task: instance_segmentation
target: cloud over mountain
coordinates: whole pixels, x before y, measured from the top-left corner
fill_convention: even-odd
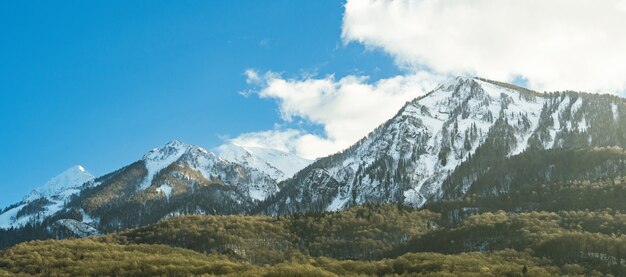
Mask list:
[[[589,1],[583,0],[530,1],[496,0],[461,1],[456,0],[348,0],[345,5],[341,39],[346,43],[359,43],[370,49],[379,49],[392,56],[397,66],[404,70],[405,74],[378,80],[371,80],[364,76],[349,75],[338,79],[333,75],[323,77],[285,78],[274,72],[261,73],[254,70],[246,70],[247,83],[254,88],[245,94],[255,94],[262,98],[276,100],[283,121],[273,130],[245,133],[234,139],[238,144],[276,148],[309,158],[316,158],[337,152],[352,144],[389,118],[406,102],[432,89],[443,79],[455,75],[478,76],[505,81],[525,80],[527,86],[538,91],[575,90],[590,92],[619,93],[626,92],[626,22],[626,0]],[[284,127],[300,120],[322,126],[322,132],[318,134],[305,130]]]
[[[351,75],[338,79],[331,75],[324,78],[287,79],[273,72],[262,74],[249,69],[246,73],[248,83],[258,86],[255,92],[261,98],[276,100],[282,119],[287,123],[300,119],[322,126],[323,134],[319,135],[308,133],[300,130],[280,128],[274,130],[246,133],[234,139],[237,144],[260,147],[264,146],[289,151],[308,158],[316,158],[342,150],[364,136],[386,120],[393,116],[404,103],[417,97],[434,88],[441,79],[441,77],[423,71],[412,74],[374,81],[370,81],[367,77]]]
[[[619,93],[626,89],[626,41],[626,0],[591,1],[587,0],[524,1],[506,0],[480,0],[476,1],[442,0],[348,0],[345,6],[342,37],[345,43],[356,42],[390,53],[394,57],[397,64],[411,70],[429,68],[435,72],[457,75],[476,75],[506,81],[521,77],[527,80],[530,87],[541,91],[570,89],[592,92]]]

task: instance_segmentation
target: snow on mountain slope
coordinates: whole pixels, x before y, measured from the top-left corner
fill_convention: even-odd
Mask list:
[[[144,164],[147,170],[147,175],[139,186],[139,190],[144,190],[150,186],[154,177],[157,173],[176,161],[185,153],[189,151],[194,146],[187,144],[185,144],[177,140],[169,141],[164,147],[154,149],[143,156]]]
[[[53,223],[53,226],[57,228],[62,228],[70,232],[74,235],[80,237],[85,237],[89,236],[100,235],[99,231],[90,225],[73,219],[60,219]]]
[[[164,193],[165,196],[168,200],[171,196],[172,191],[172,187],[164,184],[160,186],[155,190],[160,193]]]
[[[267,174],[276,180],[280,181],[291,177],[297,172],[312,163],[313,161],[288,153],[279,150],[266,148],[242,146],[232,143],[227,143],[217,148],[218,155],[227,160],[251,167],[255,168]]]
[[[93,181],[95,177],[84,169],[82,166],[78,165],[68,169],[51,179],[43,186],[33,190],[29,195],[25,196],[20,205],[1,214],[0,215],[0,228],[20,227],[29,222],[38,222],[53,215],[63,209],[65,202],[80,191],[82,185]]]
[[[20,219],[16,218],[17,214],[20,210],[26,206],[26,204],[21,204],[4,212],[0,214],[0,228],[5,229],[22,226],[26,223],[27,223],[27,218],[24,218]]]
[[[283,179],[287,171],[290,175],[302,167],[306,166],[306,160],[275,150],[256,148],[245,148],[234,145],[230,147],[220,147],[228,157],[220,157],[200,147],[174,140],[160,148],[156,148],[144,155],[143,160],[148,173],[140,185],[138,190],[144,190],[151,186],[156,174],[176,162],[183,162],[199,172],[208,180],[218,178],[225,182],[238,186],[252,198],[256,200],[262,200],[277,191],[276,181],[268,181],[267,175],[275,180]],[[232,167],[231,163],[243,166],[237,176],[227,173]],[[165,189],[168,185],[160,186],[159,191],[163,191],[169,199],[173,189]],[[281,166],[282,170],[272,165],[271,163]]]
[[[277,180],[263,171],[245,164],[228,161],[200,147],[174,140],[145,154],[139,161],[112,173],[102,176],[95,181],[94,176],[85,171],[81,166],[75,166],[53,178],[43,186],[35,190],[21,201],[0,214],[0,228],[20,227],[29,222],[40,222],[56,214],[65,208],[80,210],[83,214],[83,223],[91,223],[99,225],[103,216],[114,218],[106,209],[119,213],[128,212],[115,210],[117,206],[136,205],[138,211],[144,209],[147,214],[153,213],[150,206],[140,201],[147,199],[164,199],[161,209],[185,209],[188,213],[189,200],[205,203],[209,210],[199,213],[246,212],[256,202],[263,200],[279,191]],[[257,150],[259,156],[281,165],[296,163],[293,157],[269,150]],[[70,201],[70,197],[80,193],[79,197]],[[81,190],[86,182],[88,190]],[[290,161],[279,161],[282,157]],[[93,190],[96,185],[103,188]],[[231,205],[226,208],[219,205]],[[297,169],[285,167],[292,171]]]
[[[137,161],[114,172],[98,178],[100,184],[97,189],[85,190],[68,204],[68,208],[78,211],[82,210],[95,221],[95,227],[104,232],[108,232],[151,224],[168,217],[183,214],[241,214],[250,212],[256,204],[279,191],[276,180],[256,168],[229,161],[219,157],[201,147],[176,141],[172,141],[144,155],[144,159]]]
[[[252,166],[229,161],[199,147],[192,147],[191,150],[182,155],[179,162],[187,165],[192,169],[198,171],[208,180],[218,179],[225,183],[233,186],[239,191],[251,198],[255,200],[263,200],[278,191],[277,182],[271,176],[260,170]]]
[[[80,165],[71,167],[48,181],[45,185],[32,191],[24,200],[28,202],[40,198],[60,194],[67,194],[68,189],[74,189],[87,182],[92,180],[96,177],[88,172]]]
[[[406,104],[397,115],[356,144],[339,154],[318,160],[300,174],[298,178],[287,185],[291,194],[284,193],[275,205],[266,212],[276,213],[279,206],[290,209],[283,204],[304,201],[306,196],[318,192],[305,190],[312,188],[309,171],[318,168],[322,169],[333,178],[326,178],[339,184],[336,195],[323,197],[319,199],[329,199],[325,210],[338,210],[350,205],[364,203],[403,203],[414,206],[421,206],[429,199],[438,195],[443,182],[461,163],[469,158],[484,143],[497,122],[508,127],[504,128],[512,137],[510,155],[518,154],[527,148],[529,139],[537,127],[545,99],[536,94],[524,93],[477,79],[458,77],[439,86],[431,92]],[[325,187],[324,183],[316,186]]]
[[[278,194],[258,208],[260,212],[271,214],[287,214],[297,212],[343,209],[352,205],[368,203],[397,203],[418,207],[422,206],[428,201],[434,202],[443,199],[453,199],[465,196],[481,175],[500,162],[530,150],[539,152],[550,149],[572,149],[613,146],[626,147],[626,117],[621,111],[626,109],[626,100],[614,96],[583,93],[570,91],[547,93],[539,93],[513,85],[484,79],[457,77],[439,86],[428,94],[410,101],[392,118],[354,145],[340,153],[319,159],[301,171],[292,179],[288,179]]]
[[[342,167],[336,167],[329,171],[347,183],[355,183],[355,179],[344,173],[345,167],[351,168],[353,172],[370,167],[376,162],[387,157],[391,158],[390,171],[398,170],[400,161],[414,159],[409,165],[408,187],[400,188],[405,202],[417,206],[423,205],[427,199],[437,193],[442,183],[452,170],[465,160],[483,143],[496,118],[501,114],[516,125],[517,147],[513,154],[523,151],[526,146],[526,141],[536,126],[543,101],[540,97],[525,98],[510,90],[477,80],[459,78],[444,84],[424,97],[413,101],[404,107],[400,113],[378,134],[374,134],[370,140],[363,143],[354,151],[355,155],[343,162]],[[356,201],[363,202],[370,196],[374,196],[379,189],[381,180],[364,175],[358,184],[362,196]],[[345,202],[352,193],[353,188],[347,190],[346,194],[337,197]],[[336,201],[329,208],[338,207]]]

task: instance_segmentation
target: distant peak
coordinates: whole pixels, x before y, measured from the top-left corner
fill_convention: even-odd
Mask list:
[[[178,140],[174,139],[175,140],[172,140],[165,144],[165,146],[175,146],[173,147],[180,146],[184,145],[186,144]]]
[[[148,172],[146,176],[140,185],[140,189],[145,189],[149,187],[155,174],[176,161],[195,147],[192,145],[183,143],[177,140],[172,140],[164,145],[163,147],[153,149],[144,155],[142,159]]]
[[[287,152],[283,150],[267,147],[241,145],[234,142],[230,141],[214,149],[219,157],[229,161],[250,166],[255,168],[267,174],[273,178],[280,181],[292,176],[299,170],[309,165],[312,161],[301,157],[292,153]]]
[[[75,165],[67,169],[58,175],[58,176],[71,175],[78,173],[79,174],[86,174],[91,175],[90,173],[86,171],[84,167],[81,165]]]
[[[71,167],[67,170],[65,171],[80,172],[87,172],[83,166],[79,165],[76,165]]]
[[[188,144],[182,142],[178,140],[171,140],[161,147],[155,148],[151,150],[143,156],[143,160],[160,160],[169,157],[173,155],[179,156],[186,152],[195,146]]]
[[[58,193],[67,189],[77,187],[96,178],[91,173],[87,172],[83,166],[79,165],[75,165],[67,169],[51,179],[43,186],[36,189],[27,196],[26,200],[32,200],[36,198],[44,196],[49,196]]]

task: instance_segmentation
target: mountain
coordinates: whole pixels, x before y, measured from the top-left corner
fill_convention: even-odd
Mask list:
[[[202,148],[174,140],[161,147],[154,149],[145,154],[142,159],[118,170],[95,179],[100,185],[85,189],[68,203],[67,208],[89,217],[98,230],[109,231],[146,225],[171,216],[182,214],[228,214],[247,213],[255,204],[278,191],[277,181],[270,176],[254,168],[225,160]]]
[[[295,164],[298,159],[278,151],[233,145],[224,146],[217,156],[197,146],[174,141],[146,153],[141,159],[114,172],[94,179],[77,167],[4,210],[0,216],[19,229],[0,229],[0,248],[12,247],[0,252],[0,275],[40,274],[51,275],[196,275],[206,274],[291,276],[308,272],[315,276],[358,275],[370,276],[416,274],[471,276],[626,276],[626,235],[626,101],[619,97],[569,91],[540,93],[508,84],[477,78],[456,78],[409,102],[392,118],[345,151],[314,161],[291,176],[286,165]],[[38,240],[90,236],[73,240]]]
[[[61,173],[50,180],[43,186],[35,189],[21,201],[6,208],[0,214],[0,227],[5,229],[13,227],[18,228],[28,223],[39,222],[45,218],[49,217],[63,209],[66,202],[70,200],[70,197],[80,192],[84,183],[89,186],[96,185],[92,182],[95,177],[84,169],[82,166],[78,165],[70,168]]]
[[[463,198],[481,186],[483,192],[492,190],[492,194],[505,193],[514,175],[522,181],[529,176],[537,176],[534,181],[553,182],[562,180],[549,174],[553,165],[547,164],[545,168],[530,168],[524,164],[501,177],[500,183],[485,179],[495,167],[521,155],[534,155],[533,161],[550,154],[550,149],[561,150],[612,146],[623,147],[626,142],[626,106],[623,99],[613,96],[571,92],[539,93],[513,85],[477,78],[463,78],[459,77],[441,85],[427,94],[407,103],[396,115],[353,146],[339,153],[318,160],[281,184],[283,189],[260,205],[255,211],[270,214],[284,214],[309,211],[333,211],[363,203],[395,203],[417,207],[440,201]],[[563,171],[562,176],[583,176],[592,180],[604,177],[599,171],[626,172],[621,159],[582,168],[580,172]],[[526,170],[525,174],[517,174],[515,170]]]
[[[73,192],[72,190],[85,183],[94,179],[96,177],[88,172],[79,164],[68,169],[51,179],[43,186],[32,191],[24,200],[27,201],[31,201],[43,197],[48,197],[59,194],[67,194]]]
[[[148,152],[140,159],[111,173],[95,178],[87,174],[81,179],[82,168],[73,168],[75,174],[56,178],[21,201],[0,212],[1,228],[20,227],[5,236],[12,242],[37,238],[74,236],[109,232],[148,225],[175,216],[189,214],[264,214],[279,215],[305,212],[336,211],[363,204],[394,204],[432,209],[457,222],[470,215],[489,210],[528,211],[561,207],[591,207],[570,202],[581,195],[579,190],[572,191],[566,184],[582,180],[596,182],[619,177],[626,171],[626,156],[623,151],[626,141],[626,105],[623,99],[614,96],[571,92],[540,93],[512,85],[478,78],[458,78],[443,83],[427,94],[408,102],[397,114],[354,145],[339,153],[312,162],[276,150],[228,144],[218,148],[218,156],[198,146],[172,141]],[[589,192],[594,200],[605,192]],[[549,193],[554,198],[547,203],[543,197]],[[559,192],[563,193],[564,201],[558,201]],[[28,232],[19,231],[30,227]]]
[[[218,155],[224,159],[257,169],[265,173],[278,181],[282,181],[290,177],[313,162],[313,161],[285,152],[275,149],[256,147],[244,146],[233,143],[227,143],[217,148]]]
[[[0,229],[21,228],[27,224],[53,226],[64,233],[81,234],[93,234],[99,230],[108,231],[144,225],[178,214],[228,214],[247,213],[259,202],[278,191],[277,180],[308,164],[307,160],[270,149],[254,148],[245,148],[233,145],[228,148],[220,148],[236,161],[231,162],[200,147],[174,140],[161,147],[150,150],[139,160],[116,171],[97,178],[87,172],[80,166],[73,167],[53,178],[42,187],[34,190],[21,201],[4,209],[0,215]]]

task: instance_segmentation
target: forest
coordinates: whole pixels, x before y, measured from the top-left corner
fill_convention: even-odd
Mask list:
[[[194,275],[257,276],[393,276],[397,275],[436,276],[553,276],[558,275],[581,276],[623,276],[626,272],[626,211],[609,208],[610,202],[598,204],[595,209],[547,211],[509,212],[504,210],[477,212],[451,220],[449,216],[453,212],[439,205],[435,211],[409,208],[398,205],[372,205],[358,206],[339,212],[314,212],[287,216],[199,215],[174,217],[156,224],[109,234],[84,238],[59,240],[37,240],[19,244],[0,251],[0,275],[15,276],[188,276]],[[612,186],[621,186],[621,181],[610,180],[602,183],[581,185],[576,183],[567,186],[572,188],[610,190]]]

